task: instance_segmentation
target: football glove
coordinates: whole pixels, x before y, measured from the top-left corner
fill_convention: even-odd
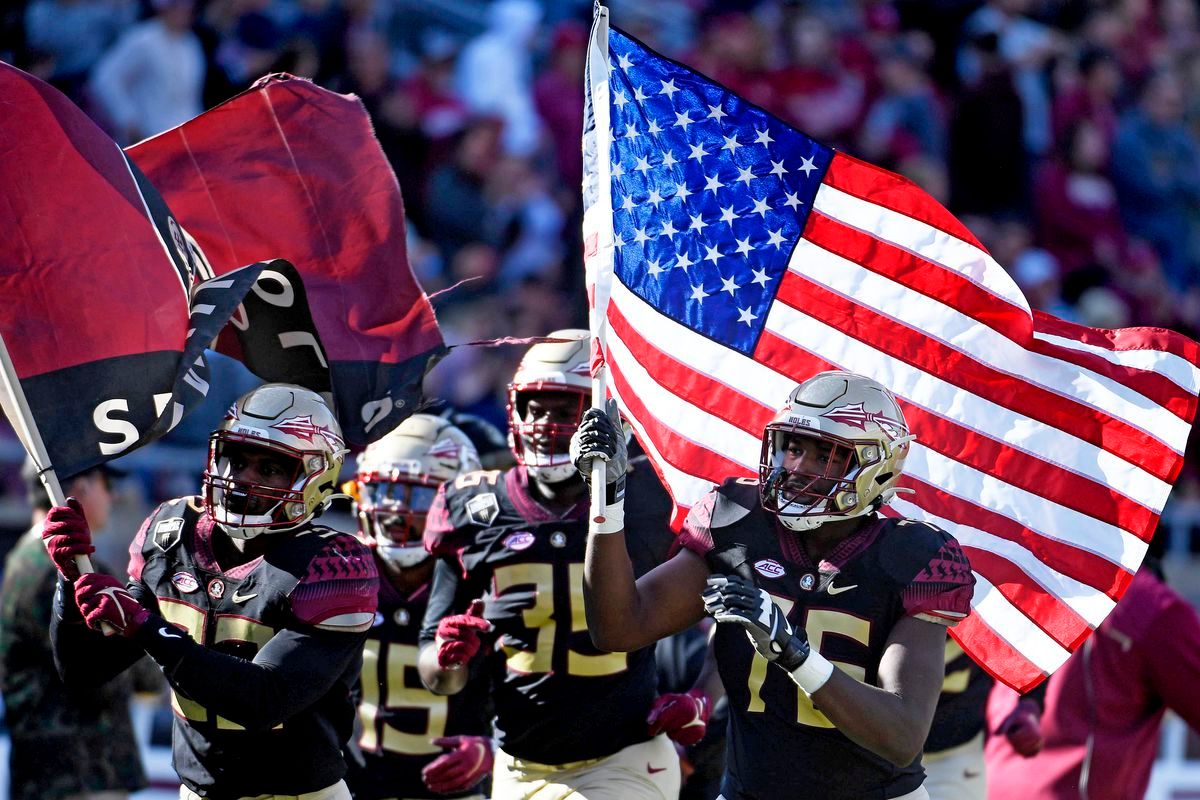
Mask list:
[[[623,483],[628,467],[628,458],[626,442],[615,400],[608,399],[605,411],[592,407],[585,411],[578,429],[572,437],[570,445],[570,458],[586,481],[590,481],[593,458],[599,458],[607,463],[606,480],[611,495],[614,484]]]
[[[88,626],[95,630],[101,630],[107,635],[119,634],[131,638],[150,617],[150,613],[133,598],[121,582],[112,576],[96,573],[88,573],[80,576],[75,582],[75,601]]]
[[[430,790],[439,794],[447,794],[465,791],[480,783],[493,768],[493,752],[490,739],[479,736],[452,736],[434,739],[432,743],[436,746],[449,749],[446,753],[433,760],[422,769],[422,780]]]
[[[805,633],[794,631],[780,608],[774,603],[769,594],[741,576],[733,575],[712,575],[706,580],[707,587],[702,596],[706,611],[719,623],[734,623],[743,627],[755,648],[763,657],[790,672],[799,667],[809,657],[810,649]]]
[[[695,688],[686,693],[660,695],[655,701],[647,718],[647,732],[651,737],[665,732],[669,738],[680,745],[689,746],[696,744],[705,736],[711,705],[708,695],[700,689]]]
[[[464,614],[448,616],[441,620],[436,631],[437,659],[439,667],[446,669],[457,669],[467,664],[479,651],[482,644],[479,634],[491,632],[493,625],[482,617],[484,605],[482,600],[474,600]]]
[[[65,506],[56,506],[50,509],[43,524],[42,534],[43,542],[51,560],[60,574],[68,581],[73,581],[81,575],[75,560],[76,556],[89,555],[96,552],[91,540],[90,529],[82,508],[78,500],[72,497],[67,499]]]
[[[1027,758],[1034,756],[1041,751],[1045,743],[1040,723],[1041,710],[1035,702],[1023,698],[996,729],[996,734],[1005,736],[1015,751],[1020,755]]]

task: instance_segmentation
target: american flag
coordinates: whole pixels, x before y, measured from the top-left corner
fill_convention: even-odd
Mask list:
[[[916,439],[900,485],[915,491],[895,498],[885,512],[931,522],[952,533],[965,548],[977,576],[972,614],[952,631],[963,648],[1005,684],[1024,692],[1060,666],[1112,609],[1138,568],[1176,476],[1197,405],[1200,346],[1179,334],[1157,329],[1098,330],[1077,326],[1031,310],[1017,286],[964,226],[928,195],[903,178],[818,144],[721,86],[608,27],[606,8],[599,10],[589,49],[584,147],[585,257],[597,366],[606,363],[608,386],[674,498],[676,525],[699,498],[727,476],[756,476],[762,429],[795,384],[824,369],[843,369],[873,377],[896,392]]]

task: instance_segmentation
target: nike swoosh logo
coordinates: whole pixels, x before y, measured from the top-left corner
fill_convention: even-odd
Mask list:
[[[236,590],[232,594],[231,599],[233,603],[238,604],[243,603],[259,595],[257,593],[252,593],[245,595],[240,595]]]
[[[650,774],[655,774],[664,771],[668,768],[658,768],[652,767],[648,762],[647,767],[647,772]]]
[[[838,594],[857,588],[857,584],[840,587],[836,587],[831,583],[827,589],[827,594],[832,596]]]
[[[177,633],[173,633],[169,632],[166,628],[159,628],[160,635],[164,638],[171,638],[182,639],[184,635]]]

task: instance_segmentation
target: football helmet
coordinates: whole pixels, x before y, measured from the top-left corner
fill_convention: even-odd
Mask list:
[[[765,427],[759,466],[760,501],[765,510],[775,514],[784,526],[795,531],[809,530],[827,522],[848,519],[870,513],[892,499],[912,439],[902,411],[892,393],[877,381],[841,370],[816,374],[793,389],[785,405]]]
[[[438,488],[445,481],[481,468],[475,447],[461,430],[442,417],[421,413],[409,417],[387,435],[368,446],[359,459],[355,480],[356,511],[363,536],[385,561],[401,569],[417,565],[429,556],[422,543],[426,517]]]
[[[570,339],[565,342],[537,343],[526,352],[508,388],[508,408],[510,445],[517,462],[525,467],[532,477],[547,483],[561,482],[578,475],[569,455],[570,438],[577,429],[591,391],[589,332],[581,329],[564,329],[549,334],[550,338]],[[573,422],[564,422],[529,419],[527,413],[529,399],[536,394],[556,394],[569,399],[573,406]]]
[[[249,539],[264,533],[293,530],[319,514],[336,490],[338,474],[347,451],[338,421],[323,398],[317,393],[295,385],[275,383],[257,387],[235,402],[210,438],[208,462],[203,478],[205,510],[234,538]],[[233,477],[244,452],[267,451],[286,465],[286,479],[280,487]]]

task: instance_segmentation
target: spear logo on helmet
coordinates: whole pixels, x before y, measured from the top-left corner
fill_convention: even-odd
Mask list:
[[[314,424],[311,415],[296,417],[291,417],[274,424],[271,427],[290,435],[295,436],[309,442],[315,442],[315,437],[319,436],[324,439],[331,449],[340,450],[344,448],[344,442],[336,433],[325,427]]]
[[[901,423],[878,412],[872,412],[865,409],[862,402],[834,408],[820,415],[832,421],[858,428],[865,431],[868,423],[873,422],[892,439],[905,433],[904,427]]]

